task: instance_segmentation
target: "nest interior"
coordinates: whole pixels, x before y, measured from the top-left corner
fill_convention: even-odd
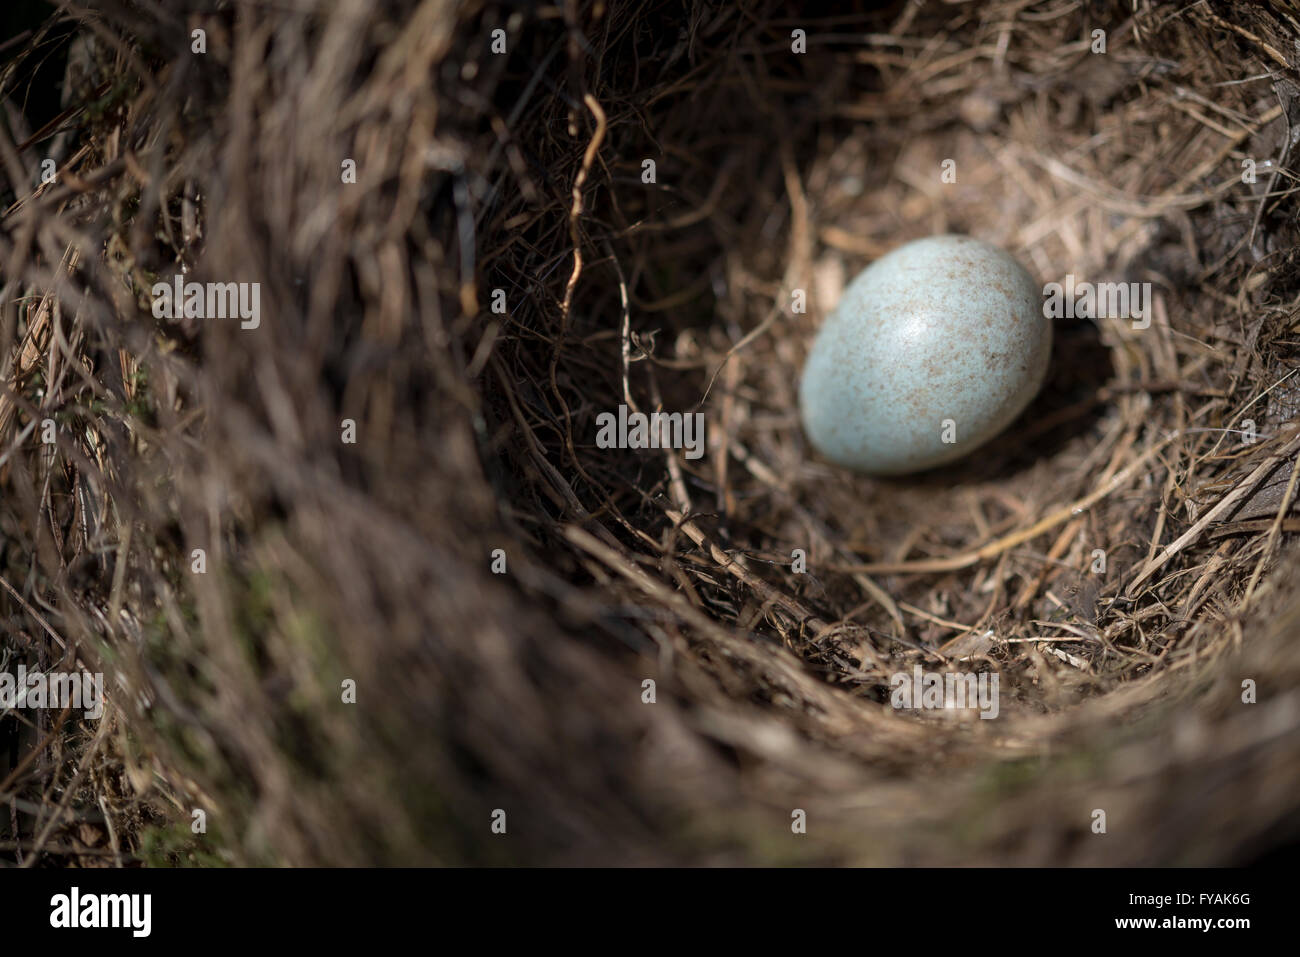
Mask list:
[[[0,607],[6,663],[105,670],[112,690],[105,718],[10,711],[0,726],[0,853],[23,863],[1209,864],[1251,862],[1296,839],[1300,776],[1300,587],[1292,550],[1297,467],[1295,138],[1299,23],[1289,3],[1009,2],[860,4],[835,15],[783,3],[577,2],[559,8],[306,0],[290,8],[182,1],[163,12],[112,0],[39,23],[21,45],[0,46],[6,211],[0,225]],[[1150,319],[1058,320],[1047,385],[1019,421],[973,458],[912,479],[868,479],[819,460],[799,429],[796,386],[812,335],[856,272],[899,243],[945,231],[972,234],[1014,252],[1039,281],[1149,282]],[[262,322],[154,319],[147,291],[181,272],[203,281],[260,283]],[[921,668],[999,676],[998,717],[892,708],[891,676]],[[597,416],[620,407],[704,414],[706,452],[599,448]],[[53,53],[67,59],[60,104],[35,108],[23,95]]]

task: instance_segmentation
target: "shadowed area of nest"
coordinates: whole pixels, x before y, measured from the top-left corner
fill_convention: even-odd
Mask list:
[[[0,613],[5,653],[48,668],[76,660],[112,673],[116,689],[101,725],[58,714],[0,717],[0,854],[17,861],[104,863],[1240,863],[1286,841],[1300,788],[1300,652],[1294,642],[1297,426],[1294,160],[1297,25],[1280,3],[898,3],[835,19],[784,4],[577,3],[558,8],[307,3],[212,10],[183,0],[146,19],[133,4],[107,0],[63,36],[47,24],[0,53],[0,168]],[[906,480],[865,479],[817,460],[800,432],[795,388],[811,336],[853,274],[901,242],[943,232],[968,232],[1015,253],[1039,281],[1150,282],[1151,320],[1059,320],[1045,390],[1010,430],[965,462]],[[892,709],[891,677],[915,667],[999,674],[999,718]],[[262,323],[154,320],[148,288],[183,272],[200,282],[260,282]],[[619,408],[704,414],[708,452],[599,448],[597,417]],[[64,101],[23,112],[38,58],[64,43]],[[510,841],[489,831],[494,809],[508,812]],[[808,812],[809,833],[790,840],[793,808]],[[1109,841],[1089,830],[1097,807],[1110,815]],[[57,152],[58,181],[41,183],[41,160]],[[192,809],[208,811],[208,834],[190,832]]]

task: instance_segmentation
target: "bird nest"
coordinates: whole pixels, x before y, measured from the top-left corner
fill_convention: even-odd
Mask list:
[[[127,0],[109,0],[4,49],[0,93],[19,102],[44,49],[73,49],[54,125],[7,133],[0,146],[10,190],[0,231],[0,608],[11,662],[106,671],[110,701],[100,723],[54,711],[0,718],[0,850],[9,855],[102,863],[493,863],[1216,864],[1252,861],[1293,839],[1300,781],[1300,579],[1297,575],[1296,207],[1292,191],[1298,25],[1282,3],[905,3],[834,18],[782,4],[580,3],[525,12],[492,1],[451,11],[435,3],[228,7],[184,0],[147,16]],[[852,475],[817,457],[799,427],[797,381],[814,332],[858,270],[902,242],[946,231],[973,235],[1012,251],[1041,283],[1141,283],[1143,315],[1056,318],[1053,360],[1041,395],[1011,428],[968,460],[907,480]],[[148,291],[174,278],[260,284],[260,322],[153,315]],[[997,691],[981,708],[899,694],[930,674]],[[666,443],[604,441],[621,414],[675,416]],[[57,140],[59,179],[33,189]]]

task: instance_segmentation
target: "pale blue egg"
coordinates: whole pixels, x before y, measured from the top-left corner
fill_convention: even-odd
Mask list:
[[[967,455],[1010,425],[1035,396],[1045,377],[1051,350],[1051,323],[1043,314],[1041,290],[1019,262],[1003,250],[968,236],[941,235],[910,242],[875,261],[849,284],[839,304],[818,333],[805,364],[799,391],[803,426],[815,448],[836,464],[880,475],[906,474],[948,463]]]

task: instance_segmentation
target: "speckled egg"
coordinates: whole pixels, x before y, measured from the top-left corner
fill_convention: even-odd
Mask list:
[[[813,446],[838,465],[880,475],[906,474],[945,464],[965,456],[1007,427],[1027,406],[1043,383],[1051,351],[1051,323],[1043,314],[1041,290],[1017,260],[999,248],[966,236],[940,235],[908,243],[875,261],[849,284],[837,308],[825,321],[805,363],[800,389],[801,419]]]

